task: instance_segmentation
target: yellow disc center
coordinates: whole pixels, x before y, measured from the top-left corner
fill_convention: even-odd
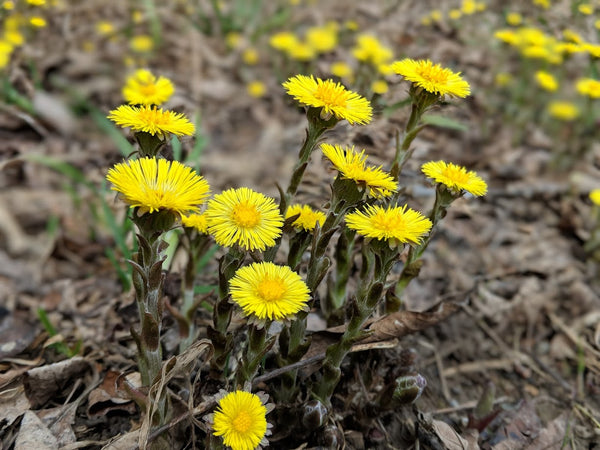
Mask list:
[[[153,96],[157,93],[157,88],[155,84],[153,83],[147,83],[149,84],[144,84],[140,86],[140,91],[143,95],[147,97]]]
[[[446,167],[443,172],[443,174],[447,179],[452,181],[453,183],[463,185],[469,181],[469,174],[465,171],[457,170],[450,167]]]
[[[233,209],[232,218],[236,225],[242,228],[253,228],[257,226],[260,222],[261,216],[254,205],[242,204],[236,205]]]
[[[252,424],[251,418],[247,411],[239,411],[236,417],[232,421],[233,428],[239,433],[247,433],[250,428]]]
[[[140,120],[142,123],[151,124],[158,126],[166,125],[170,123],[170,112],[166,112],[160,111],[155,108],[150,109],[141,109],[139,115]]]
[[[269,278],[263,280],[258,284],[257,289],[258,294],[264,301],[271,302],[281,300],[285,292],[285,287],[283,282],[279,279],[267,279]]]
[[[379,214],[373,217],[372,222],[375,228],[386,233],[390,233],[394,230],[398,229],[402,222],[399,217],[393,217],[389,215],[383,214]]]
[[[318,85],[316,90],[314,93],[314,97],[319,100],[326,104],[327,106],[331,107],[335,106],[340,107],[346,107],[346,100],[345,91],[336,89],[335,84],[331,83],[324,83]]]
[[[420,71],[419,75],[424,78],[424,79],[436,84],[443,84],[447,82],[448,78],[448,72],[444,68],[434,67],[429,67]]]

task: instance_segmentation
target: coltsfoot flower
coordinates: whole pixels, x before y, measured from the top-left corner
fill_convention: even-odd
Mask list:
[[[366,167],[366,160],[365,150],[359,153],[354,151],[354,147],[344,149],[338,145],[332,145],[324,143],[320,145],[324,154],[341,174],[345,178],[354,180],[358,185],[367,189],[369,195],[378,198],[390,196],[397,189],[397,185],[392,176],[385,172],[379,167],[374,166]]]
[[[222,437],[224,444],[234,450],[253,450],[261,445],[269,445],[266,437],[268,430],[268,424],[266,418],[268,410],[259,396],[255,394],[241,390],[226,394],[218,403],[217,409],[211,418],[214,435]]]
[[[459,73],[455,73],[449,69],[443,67],[439,64],[434,64],[429,60],[415,60],[407,58],[393,63],[392,68],[395,72],[414,84],[429,92],[440,96],[459,97],[464,98],[470,94],[470,87],[467,81],[463,80]]]
[[[370,122],[372,117],[372,109],[369,101],[358,94],[352,91],[347,90],[344,86],[329,79],[325,80],[311,76],[297,75],[282,83],[288,94],[292,96],[302,104],[310,107],[321,108],[322,114],[335,116],[339,120],[345,119],[351,124],[366,124]]]
[[[174,87],[171,81],[167,78],[160,76],[158,78],[146,69],[139,69],[128,78],[123,89],[123,95],[125,99],[129,104],[138,105],[159,105],[167,101],[174,94]]]
[[[558,83],[553,75],[547,72],[539,70],[535,74],[535,78],[538,85],[542,88],[548,91],[553,92],[557,90],[559,86]]]
[[[547,109],[550,116],[563,121],[572,121],[576,119],[579,115],[579,109],[574,103],[566,101],[554,101],[549,104]]]
[[[267,320],[281,320],[289,318],[305,308],[310,297],[310,291],[301,277],[288,266],[279,266],[269,262],[261,262],[240,268],[229,282],[232,301],[240,306],[246,315],[254,317],[260,321]]]
[[[598,206],[600,206],[600,189],[595,189],[590,192],[589,197],[593,203],[594,204]]]
[[[482,196],[486,194],[487,190],[487,183],[482,179],[473,171],[468,171],[464,167],[451,163],[447,163],[443,161],[431,161],[422,165],[422,171],[427,177],[433,179],[436,183],[440,183],[444,185],[451,191],[458,193],[465,191],[470,193],[475,196]]]
[[[432,227],[431,221],[419,212],[408,208],[405,205],[401,207],[392,207],[384,208],[380,206],[367,206],[365,212],[359,211],[351,213],[346,216],[346,223],[349,228],[357,231],[359,235],[380,240],[387,240],[390,246],[393,247],[406,243],[411,244],[419,244]]]
[[[209,183],[191,168],[176,161],[146,157],[117,164],[107,172],[107,180],[113,184],[112,190],[119,192],[122,200],[132,208],[139,207],[139,213],[151,213],[161,210],[169,210],[180,215],[199,212],[199,208],[209,195]]]
[[[274,200],[243,186],[238,189],[228,189],[210,200],[206,212],[208,221],[209,231],[219,245],[230,247],[236,244],[246,250],[253,250],[257,249],[263,251],[268,247],[275,245],[275,241],[281,234],[281,228],[283,224],[283,219]]]
[[[382,64],[387,64],[393,57],[393,53],[391,49],[383,44],[374,36],[367,34],[360,34],[357,38],[356,46],[352,50],[353,56],[359,61],[372,65],[376,67]]]
[[[600,80],[589,78],[584,78],[577,81],[576,86],[577,91],[582,95],[588,96],[591,98],[600,98]]]
[[[315,229],[316,225],[322,226],[326,219],[326,215],[322,212],[313,210],[310,206],[306,205],[295,204],[288,207],[285,217],[286,219],[295,216],[299,214],[299,216],[292,224],[292,226],[298,229],[310,232]]]
[[[170,133],[178,136],[187,135],[191,135],[195,132],[195,127],[183,114],[168,110],[164,110],[155,106],[144,105],[139,107],[127,105],[122,105],[109,113],[108,118],[121,127],[128,127],[137,132],[144,132],[161,137]]]
[[[181,217],[181,221],[183,226],[189,228],[193,228],[197,231],[202,234],[208,234],[208,222],[205,214],[192,214],[190,215]]]

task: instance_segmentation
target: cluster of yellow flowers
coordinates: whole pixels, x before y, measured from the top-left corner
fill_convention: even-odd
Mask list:
[[[129,16],[129,22],[125,27],[116,25],[111,21],[103,19],[97,21],[95,25],[96,39],[88,39],[81,42],[83,50],[87,52],[94,52],[98,44],[107,41],[122,47],[123,61],[125,66],[130,67],[137,67],[147,65],[155,49],[155,41],[153,36],[149,35],[145,27],[147,21],[144,13],[138,9],[132,9]]]
[[[2,2],[0,15],[4,16],[2,26],[0,32],[0,70],[4,68],[9,64],[12,55],[15,50],[24,44],[27,36],[33,30],[46,27],[47,23],[44,17],[47,12],[47,7],[56,6],[56,1],[48,2],[45,0],[26,0],[23,5],[12,0],[6,0]]]
[[[553,65],[560,65],[568,55],[579,53],[587,54],[594,59],[600,57],[600,45],[595,43],[585,41],[578,33],[569,29],[563,30],[563,39],[558,39],[538,28],[531,26],[524,26],[516,28],[506,28],[498,30],[494,33],[495,38],[519,50],[520,54],[529,59],[538,59]],[[514,15],[507,17],[512,17],[513,23],[517,22]]]
[[[486,3],[474,0],[462,0],[462,1],[459,7],[449,9],[446,14],[449,19],[455,21],[464,16],[470,16],[480,12],[485,11],[487,7]],[[445,13],[439,9],[434,9],[421,18],[421,24],[425,26],[429,26],[443,21]]]
[[[228,295],[252,324],[268,328],[271,321],[288,321],[308,310],[311,294],[308,285],[292,267],[263,260],[255,256],[277,246],[283,235],[285,221],[298,233],[307,236],[325,226],[329,216],[307,205],[289,204],[284,211],[274,199],[246,187],[228,189],[208,199],[210,191],[208,182],[191,168],[177,161],[168,161],[157,155],[140,157],[117,164],[108,171],[107,179],[123,201],[134,209],[134,218],[169,213],[183,225],[213,239],[220,246],[255,255],[252,264],[242,265],[244,260],[227,281]],[[397,205],[398,179],[378,166],[367,165],[366,151],[323,143],[320,148],[338,173],[334,187],[338,181],[351,183],[365,197],[382,203],[353,201],[344,217],[347,228],[369,240],[385,242],[394,262],[402,245],[416,246],[421,244],[434,225],[431,219],[405,205]],[[132,74],[124,85],[123,94],[128,103],[110,112],[109,118],[121,126],[131,128],[138,136],[149,135],[161,140],[168,135],[191,135],[195,129],[183,114],[158,107],[172,95],[174,88],[169,80],[142,69]],[[265,404],[266,399],[245,389],[223,394],[214,413],[207,418],[215,436],[222,437],[224,444],[235,450],[253,449],[265,443],[270,429],[265,417],[270,407]],[[308,109],[308,115],[316,113],[317,120],[329,124],[344,120],[352,124],[368,124],[372,118],[372,108],[366,99],[336,82],[298,74],[282,84],[287,93]],[[458,74],[431,62],[406,59],[391,63],[392,69],[412,84],[411,92],[416,102],[421,95],[432,96],[439,100],[445,97],[464,97],[470,94],[470,86]],[[487,192],[487,185],[478,175],[460,166],[442,161],[430,161],[421,167],[426,176],[456,199],[466,192],[479,197]],[[249,339],[253,341],[257,329],[251,328]],[[148,222],[136,222],[139,227]]]
[[[586,58],[590,68],[600,56],[600,44],[584,38],[582,34],[570,28],[563,28],[561,39],[545,32],[540,28],[531,25],[529,20],[517,12],[512,11],[506,14],[506,21],[513,28],[505,28],[497,30],[494,35],[496,39],[518,50],[520,55],[527,60],[526,65],[537,64],[541,68],[534,73],[534,81],[543,91],[551,93],[560,93],[561,99],[542,95],[538,97],[547,102],[546,108],[548,116],[562,121],[570,122],[582,116],[582,108],[589,109],[590,104],[565,99],[565,95],[576,93],[584,97],[595,99],[600,98],[600,80],[588,77],[583,77],[569,82],[565,82],[565,63],[571,63],[576,69],[570,68],[570,72],[582,70],[581,63],[585,64]],[[509,73],[497,74],[496,83],[500,86],[510,86],[513,82]],[[578,5],[577,11],[585,16],[593,13],[593,5],[584,3]],[[551,6],[549,2],[538,2],[545,10]],[[595,28],[600,27],[600,20],[594,23]],[[530,76],[531,71],[525,71],[524,76]]]
[[[275,49],[280,51],[288,57],[294,60],[306,62],[312,60],[317,56],[321,54],[330,52],[336,48],[338,44],[338,33],[339,27],[338,23],[331,21],[320,27],[310,27],[306,32],[303,38],[291,32],[286,31],[277,33],[271,36],[269,43]]]

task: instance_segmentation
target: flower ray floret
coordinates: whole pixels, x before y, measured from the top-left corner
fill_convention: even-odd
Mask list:
[[[253,317],[261,321],[266,320],[284,320],[307,308],[307,303],[310,297],[310,291],[301,277],[288,266],[279,266],[269,262],[259,262],[240,268],[230,282],[230,293],[233,302],[239,305],[247,316]]]
[[[214,236],[216,242],[220,245],[230,247],[237,244],[244,249],[251,251],[257,249],[263,251],[268,247],[275,245],[276,240],[281,234],[281,229],[284,221],[274,200],[248,188],[244,187],[237,189],[228,189],[210,200],[206,212],[208,221],[209,233]]]
[[[205,201],[209,194],[209,186],[206,180],[191,168],[176,161],[146,157],[117,164],[107,172],[107,180],[113,184],[112,189],[118,192],[125,203],[129,204],[131,208],[140,207],[140,213],[169,210],[181,215],[190,213],[199,212],[199,206]]]
[[[378,198],[388,197],[397,189],[397,183],[392,176],[382,170],[380,166],[366,166],[367,157],[364,149],[359,153],[355,151],[353,147],[345,149],[338,145],[332,145],[324,143],[320,145],[324,154],[341,174],[345,178],[354,180],[360,186],[366,187],[369,195]]]
[[[313,210],[310,206],[306,205],[295,204],[288,207],[285,217],[286,219],[298,215],[292,224],[295,228],[309,232],[315,229],[316,225],[322,226],[326,219],[326,215],[322,212]]]
[[[329,79],[325,80],[311,76],[297,75],[282,84],[288,93],[302,104],[310,107],[321,108],[321,113],[326,116],[333,115],[339,120],[345,119],[351,124],[366,124],[370,122],[372,117],[372,109],[369,101],[353,91],[349,91],[341,84]]]
[[[415,85],[429,92],[440,96],[459,97],[464,98],[470,94],[470,87],[467,81],[462,78],[460,73],[456,73],[447,68],[443,68],[440,64],[434,64],[429,60],[415,60],[408,58],[392,63],[392,69],[397,73]]]
[[[450,190],[456,192],[466,191],[475,196],[482,196],[486,194],[487,190],[487,183],[473,171],[468,171],[464,167],[451,163],[447,163],[443,161],[431,161],[422,165],[422,172],[429,178],[433,179],[436,183],[440,183],[444,185]]]
[[[123,96],[128,103],[135,105],[159,105],[167,101],[174,94],[174,86],[170,80],[162,76],[157,77],[146,69],[140,69],[128,78],[123,89]]]
[[[144,132],[161,137],[170,133],[178,136],[187,135],[192,135],[195,130],[195,126],[183,114],[168,110],[164,110],[155,106],[142,105],[142,106],[122,105],[109,113],[108,118],[121,127],[128,127],[137,132]]]
[[[423,238],[430,230],[433,223],[419,212],[409,208],[405,205],[401,207],[396,206],[385,208],[376,205],[366,206],[365,211],[356,211],[346,216],[346,223],[349,228],[357,231],[360,235],[370,238],[381,240],[387,240],[392,248],[401,244],[420,244]]]
[[[253,450],[261,445],[268,445],[266,438],[269,426],[266,420],[267,408],[259,396],[255,394],[241,390],[229,393],[219,400],[217,408],[212,417],[212,426],[214,435],[222,437],[224,444],[234,450]]]

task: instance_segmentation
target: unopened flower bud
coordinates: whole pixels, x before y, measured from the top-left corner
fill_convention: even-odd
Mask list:
[[[420,373],[415,375],[409,375],[400,377],[396,379],[396,387],[393,395],[395,399],[404,404],[410,404],[415,402],[420,396],[424,390],[427,384],[426,380]]]
[[[328,413],[327,409],[320,401],[316,400],[311,400],[304,405],[304,410],[302,418],[302,422],[305,427],[309,430],[315,430],[321,427],[325,422]]]

